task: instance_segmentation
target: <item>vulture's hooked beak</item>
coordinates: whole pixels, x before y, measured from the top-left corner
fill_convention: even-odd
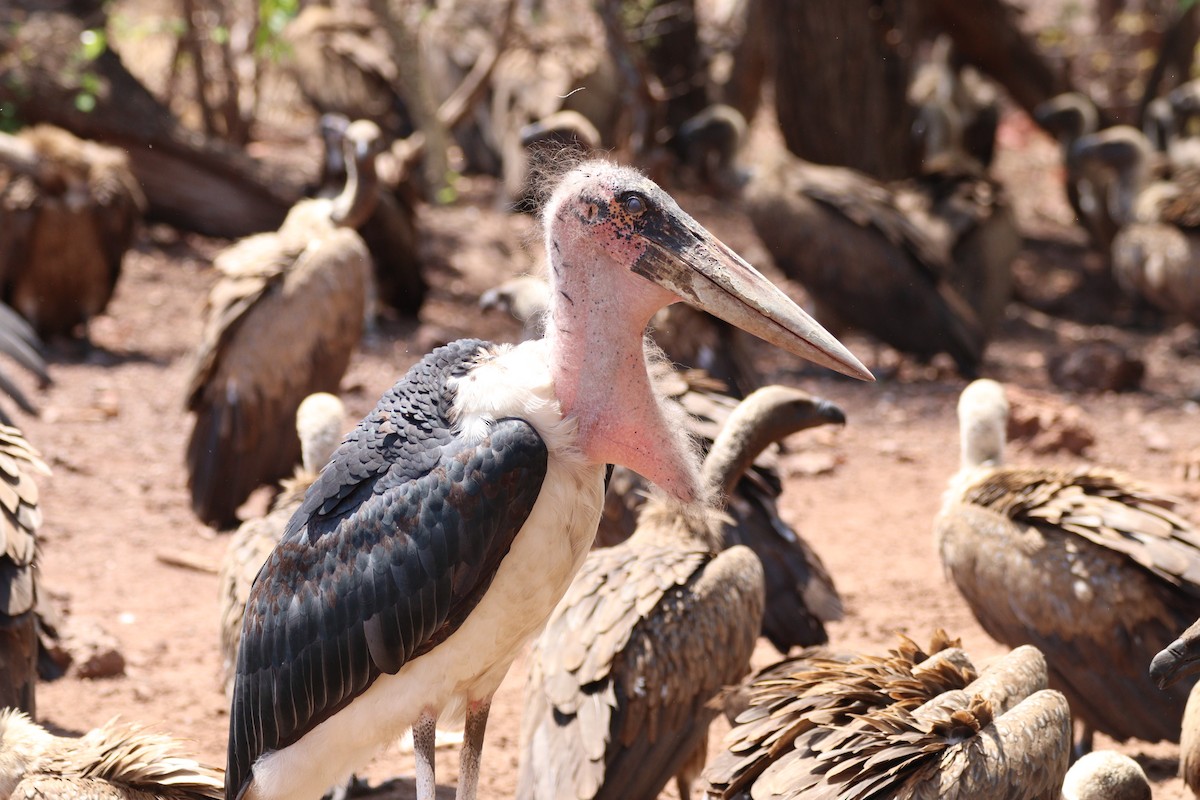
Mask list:
[[[1149,670],[1150,676],[1161,689],[1166,689],[1183,678],[1200,670],[1200,620],[1196,621],[1177,639],[1161,651],[1153,658]]]
[[[673,207],[663,208],[638,231],[649,246],[632,268],[635,273],[666,288],[688,303],[789,352],[854,378],[873,381],[874,377],[855,356],[781,290],[672,202]]]

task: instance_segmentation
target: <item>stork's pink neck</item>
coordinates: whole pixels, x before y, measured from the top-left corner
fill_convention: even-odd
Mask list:
[[[668,425],[648,377],[643,341],[646,326],[654,312],[676,299],[672,294],[615,265],[565,266],[560,255],[552,258],[550,317],[545,331],[550,353],[551,373],[564,415],[577,419],[580,450],[593,462],[618,464],[636,471],[680,500],[689,503],[700,495],[695,458],[691,455],[686,432]]]

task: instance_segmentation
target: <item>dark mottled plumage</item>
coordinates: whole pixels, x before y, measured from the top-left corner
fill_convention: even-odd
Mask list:
[[[51,382],[42,352],[42,344],[36,333],[26,320],[8,306],[0,303],[0,351],[34,375],[43,388]],[[0,369],[0,392],[7,394],[25,413],[36,414],[37,410],[22,390],[4,371]],[[0,424],[11,425],[13,421],[5,409],[0,408]]]
[[[886,657],[859,655],[810,658],[770,668],[751,679],[748,709],[740,714],[726,741],[727,748],[706,774],[711,782],[709,796],[730,799],[867,800],[871,798],[1056,798],[1069,757],[1070,715],[1063,696],[1046,688],[1046,668],[1043,656],[1034,647],[1019,648],[978,674],[963,650],[939,633],[928,654],[907,639]]]
[[[31,715],[35,713],[35,690],[37,675],[38,642],[36,612],[37,598],[36,575],[37,533],[42,517],[38,504],[38,488],[33,478],[34,473],[49,474],[49,469],[17,428],[0,425],[0,708],[15,707]]]
[[[868,332],[899,351],[925,359],[943,351],[951,356],[963,375],[974,376],[983,356],[985,338],[976,314],[951,283],[950,253],[938,244],[901,209],[893,190],[864,175],[849,169],[812,164],[789,155],[780,155],[778,161],[761,167],[746,190],[747,210],[756,230],[783,273],[802,284],[818,304],[840,320]]]
[[[77,138],[67,131],[41,124],[12,136],[0,132],[0,292],[5,302],[22,314],[42,336],[69,335],[104,311],[115,289],[124,253],[130,247],[146,201],[131,171],[124,151]]]
[[[262,754],[288,745],[365,691],[382,673],[395,674],[407,661],[430,650],[454,632],[482,596],[539,494],[547,463],[546,445],[528,423],[515,419],[497,420],[483,440],[470,444],[459,437],[447,416],[454,397],[447,380],[463,374],[485,354],[485,342],[462,340],[433,351],[407,373],[347,438],[310,490],[254,586],[247,606],[233,698],[226,797],[235,800],[247,784],[253,763]],[[288,604],[302,604],[301,614],[287,614]]]
[[[984,629],[995,639],[1011,646],[1030,643],[1046,654],[1052,686],[1067,695],[1074,718],[1084,724],[1082,748],[1089,748],[1092,728],[1118,739],[1178,740],[1182,713],[1193,679],[1162,693],[1145,673],[1149,660],[1195,617],[1200,606],[1200,535],[1174,510],[1175,502],[1122,475],[1098,468],[1019,468],[1002,466],[1007,413],[1003,387],[992,381],[976,381],[963,392],[958,411],[963,434],[963,467],[953,480],[934,525],[938,549],[947,572]]]

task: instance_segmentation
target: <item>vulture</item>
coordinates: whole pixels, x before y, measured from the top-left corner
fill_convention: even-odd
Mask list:
[[[408,185],[389,187],[372,175],[370,179],[376,186],[377,199],[374,208],[357,229],[370,253],[374,269],[374,283],[379,301],[406,315],[415,316],[423,303],[429,287],[422,273],[419,251],[415,192]],[[321,116],[320,128],[325,150],[322,173],[322,183],[317,194],[321,197],[334,198],[346,182],[345,132],[352,122],[345,116],[330,113]],[[359,181],[363,180],[362,169],[375,169],[373,162],[360,166]]]
[[[741,712],[725,740],[725,748],[706,772],[709,797],[725,800],[842,800],[942,798],[988,798],[992,800],[1056,800],[1069,762],[1071,733],[1069,712],[1064,696],[1047,688],[1046,663],[1034,647],[1020,647],[978,672],[957,641],[950,641],[940,630],[927,652],[902,635],[900,646],[884,657],[864,654],[818,655],[785,661],[750,678],[747,709]]]
[[[119,723],[115,720],[76,739],[52,735],[19,710],[0,710],[0,800],[181,800],[222,800],[224,783],[222,772],[179,755],[180,745],[175,739],[143,731],[139,726]]]
[[[939,154],[951,149],[957,149],[985,170],[990,167],[995,154],[995,136],[1000,116],[999,94],[995,86],[971,66],[960,64],[949,35],[941,34],[934,40],[926,56],[918,65],[908,91],[909,102],[916,108],[913,133],[926,164]]]
[[[1200,535],[1175,510],[1175,502],[1121,474],[1102,468],[1024,468],[1003,466],[1008,408],[1003,385],[982,379],[966,387],[957,406],[962,440],[962,467],[951,481],[934,524],[936,545],[946,572],[986,632],[1007,646],[1036,645],[1046,656],[1051,684],[1068,698],[1074,719],[1083,725],[1077,749],[1090,750],[1093,731],[1099,730],[1119,740],[1131,738],[1178,741],[1183,709],[1192,680],[1162,693],[1145,672],[1150,659],[1195,618],[1200,607]]]
[[[1107,140],[1098,134],[1081,138],[1075,145],[1075,159],[1109,176],[1111,182],[1106,200],[1111,216],[1120,227],[1111,244],[1112,269],[1117,280],[1124,290],[1167,312],[1182,315],[1194,324],[1200,324],[1200,166],[1177,170],[1170,180],[1151,180],[1151,144],[1139,133],[1134,130],[1130,136]]]
[[[737,142],[745,125],[735,109],[715,104],[683,124],[674,140],[686,163],[703,161],[716,182],[731,190],[743,186],[742,202],[759,236],[784,274],[804,286],[814,303],[839,321],[864,330],[898,350],[924,359],[946,351],[964,376],[974,374],[982,358],[987,336],[996,325],[1012,292],[1011,262],[1021,243],[1004,193],[962,149],[961,132],[927,165],[928,175],[917,181],[885,185],[857,171],[808,163],[780,149],[746,177],[727,161],[738,148],[713,142]],[[745,378],[735,372],[734,378],[740,386]]]
[[[1107,141],[1146,141],[1141,131],[1130,126],[1115,126],[1101,130],[1099,112],[1092,100],[1079,92],[1068,92],[1041,103],[1035,111],[1036,121],[1059,141],[1066,173],[1065,186],[1068,199],[1076,215],[1077,222],[1087,231],[1093,246],[1105,252],[1109,250],[1121,223],[1113,215],[1113,207],[1110,198],[1114,189],[1112,171],[1099,168],[1093,159],[1081,158],[1077,144],[1085,135]]]
[[[718,711],[712,700],[722,688],[743,678],[764,616],[763,565],[747,547],[732,544],[726,531],[733,521],[722,519],[716,509],[687,509],[654,497],[642,507],[633,536],[616,546],[593,550],[532,649],[525,699],[517,796],[523,800],[582,800],[586,798],[653,799],[674,776],[681,798],[690,798],[691,785],[704,766],[709,724]],[[703,464],[703,490],[717,502],[728,495],[759,452],[780,437],[825,422],[824,403],[799,390],[771,385],[753,393],[732,411]]]
[[[193,510],[206,522],[223,528],[235,522],[237,508],[257,486],[287,476],[301,453],[292,425],[300,402],[315,391],[335,391],[362,333],[372,268],[369,254],[355,227],[366,219],[377,197],[371,164],[380,143],[378,127],[366,120],[351,124],[346,133],[348,175],[344,189],[336,198],[305,199],[292,208],[279,231],[246,237],[217,256],[215,263],[222,275],[209,294],[205,330],[186,393],[186,408],[196,414],[186,457]]]
[[[38,489],[33,474],[49,475],[49,469],[17,428],[0,424],[0,708],[12,707],[31,715],[36,713],[35,694],[38,652],[37,591],[36,561],[37,555],[37,533],[42,517],[38,504]]]
[[[104,311],[118,282],[123,255],[131,245],[146,202],[122,150],[79,139],[64,130],[40,124],[13,135],[0,133],[0,297],[31,324],[40,337],[69,336],[86,331],[87,322]]]
[[[756,457],[752,467],[739,476],[727,499],[726,513],[735,521],[725,532],[730,544],[745,544],[759,557],[765,569],[767,605],[761,631],[782,654],[794,647],[815,645],[827,641],[825,623],[842,619],[842,602],[829,572],[809,543],[781,517],[776,504],[783,488],[777,468],[778,448],[772,445]],[[724,383],[697,369],[676,369],[661,361],[650,364],[654,384],[662,399],[682,413],[691,434],[706,451],[738,402],[728,391]],[[645,478],[623,467],[613,468],[595,541],[595,547],[609,547],[625,541],[633,532],[650,487]],[[534,276],[519,276],[483,294],[480,307],[507,310],[525,324],[525,338],[540,335],[547,299],[546,282]],[[684,306],[669,307],[668,321],[690,320],[704,326],[708,316]],[[843,411],[824,401],[813,424],[845,424]],[[667,341],[680,342],[686,337],[674,336]],[[721,320],[712,320],[717,325],[726,327]]]
[[[910,90],[910,99],[918,108],[914,134],[921,141],[922,169],[919,177],[894,185],[900,206],[950,257],[950,281],[955,290],[971,305],[985,334],[993,335],[1013,292],[1012,263],[1022,244],[1009,199],[1002,185],[988,176],[998,112],[994,88],[989,102],[978,95],[988,86],[969,67],[957,72],[950,63],[948,36],[938,38],[929,62],[921,68]]]
[[[1162,690],[1167,691],[1186,678],[1195,676],[1200,670],[1200,619],[1197,619],[1173,641],[1154,656],[1149,668],[1149,675]],[[1200,689],[1196,688],[1200,683],[1193,683],[1184,708],[1179,740],[1180,744],[1179,774],[1195,795],[1200,795]]]
[[[340,442],[345,429],[345,409],[339,398],[327,393],[314,393],[301,402],[296,415],[296,429],[301,446],[301,462],[291,479],[284,479],[282,491],[274,500],[268,513],[263,517],[245,521],[230,538],[218,575],[218,595],[220,607],[220,642],[222,658],[222,677],[227,696],[232,694],[234,670],[245,607],[253,582],[263,564],[282,536],[288,522],[301,503],[305,494]]]
[[[804,287],[815,303],[840,321],[867,332],[901,352],[923,359],[947,352],[963,376],[974,377],[982,360],[986,341],[978,316],[954,285],[951,253],[902,208],[896,190],[854,170],[809,163],[780,150],[772,162],[760,166],[746,188],[745,206],[753,226],[781,270]]]
[[[409,136],[415,129],[405,100],[399,90],[401,84],[387,33],[375,16],[365,8],[332,7],[327,1],[306,5],[284,30],[283,37],[292,50],[286,65],[306,99],[320,113],[335,113],[351,119],[366,119],[376,123],[388,140]]]

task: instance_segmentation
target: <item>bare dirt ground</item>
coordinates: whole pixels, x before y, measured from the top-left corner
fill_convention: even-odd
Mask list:
[[[216,577],[205,572],[167,565],[160,556],[174,553],[216,566],[228,539],[196,521],[189,508],[182,459],[190,421],[181,406],[190,353],[200,333],[204,297],[215,276],[208,259],[223,243],[178,236],[168,228],[150,227],[128,257],[115,301],[93,328],[94,351],[59,345],[52,350],[54,385],[38,395],[42,416],[18,420],[55,472],[43,482],[42,586],[64,596],[73,623],[102,628],[116,638],[128,664],[122,677],[88,680],[70,676],[38,688],[40,718],[59,730],[81,732],[118,715],[186,739],[198,758],[223,765],[228,714],[218,677]],[[932,544],[931,523],[959,453],[954,407],[964,382],[944,367],[895,366],[895,356],[854,334],[845,342],[888,376],[869,386],[764,355],[780,381],[795,383],[838,403],[847,412],[847,427],[795,437],[787,466],[784,515],[813,543],[838,583],[848,614],[830,628],[833,646],[883,652],[899,631],[923,640],[938,626],[958,636],[980,661],[1004,651],[982,631],[943,574]],[[1185,348],[1191,329],[1177,327],[1151,334],[1109,327],[1082,302],[1103,263],[1085,252],[1062,199],[1057,149],[1017,115],[1002,128],[999,172],[1013,190],[1023,230],[1032,240],[1017,264],[1022,294],[1044,310],[1017,303],[989,352],[984,374],[1019,386],[1053,392],[1082,409],[1096,442],[1082,458],[1065,453],[1039,455],[1017,443],[1011,460],[1033,464],[1087,461],[1116,466],[1195,502],[1200,484],[1184,484],[1175,461],[1200,443],[1196,398],[1200,396],[1200,363]],[[474,301],[496,280],[530,269],[531,222],[497,213],[488,181],[464,183],[459,204],[421,212],[434,292],[418,324],[389,320],[355,357],[342,391],[356,420],[417,357],[438,343],[468,334],[508,340],[518,333],[512,321],[478,316]],[[1074,396],[1050,385],[1045,366],[1051,356],[1097,334],[1109,337],[1146,361],[1147,376],[1139,392]],[[481,797],[511,797],[515,782],[523,665],[518,661],[495,700],[483,766]],[[769,257],[734,207],[703,198],[685,198],[684,205],[753,263],[769,266]],[[1177,746],[1134,742],[1118,745],[1148,768],[1159,799],[1187,796],[1175,773]],[[367,774],[372,780],[411,775],[411,757],[395,749],[377,758]],[[452,749],[439,754],[439,780],[452,784],[458,755]],[[766,664],[775,654],[763,644],[755,661]]]

